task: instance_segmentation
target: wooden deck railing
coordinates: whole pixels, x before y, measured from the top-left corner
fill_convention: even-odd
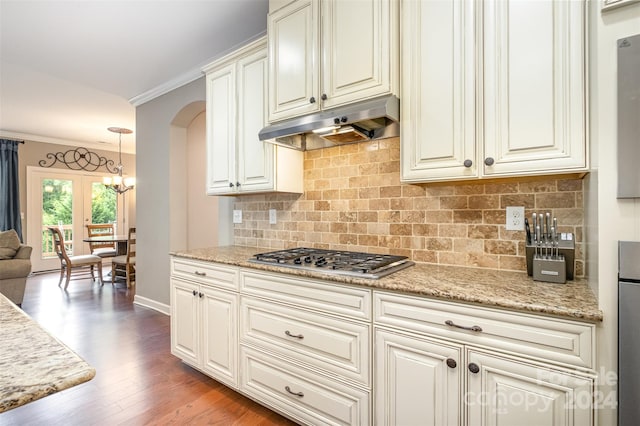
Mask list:
[[[54,246],[54,241],[52,233],[48,229],[49,225],[43,225],[42,230],[42,256],[46,258],[47,257],[56,257]],[[72,225],[63,225],[58,227],[61,228],[63,232],[65,243],[65,247],[68,253],[73,253],[73,245],[72,241],[73,237],[73,232]]]

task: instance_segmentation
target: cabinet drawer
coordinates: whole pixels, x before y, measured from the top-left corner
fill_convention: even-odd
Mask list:
[[[194,260],[181,258],[172,258],[171,265],[171,274],[177,276],[197,281],[198,283],[211,285],[230,290],[238,291],[238,269],[231,267],[220,266],[214,263]]]
[[[410,296],[404,296],[374,291],[374,321],[378,324],[396,327],[410,331],[425,333],[491,349],[498,349],[520,355],[524,354],[544,360],[574,367],[590,369],[595,366],[595,330],[592,324],[580,323],[567,320],[547,318],[538,316],[465,305]],[[481,331],[466,330],[456,326],[479,327]],[[444,324],[451,321],[453,325]]]
[[[370,326],[327,316],[243,296],[241,300],[241,338],[244,342],[258,345],[283,355],[325,370],[333,374],[355,380],[366,386],[370,384],[369,371],[369,358]]]
[[[280,360],[263,353],[241,345],[241,390],[248,395],[304,424],[357,425],[369,425],[370,394],[366,391],[351,387],[329,378]]]
[[[367,320],[371,318],[371,291],[367,289],[350,287],[338,285],[332,285],[326,281],[317,281],[281,274],[260,272],[256,273],[249,270],[242,270],[240,274],[240,286],[243,293],[250,295],[270,298],[279,302],[329,313],[348,316]]]

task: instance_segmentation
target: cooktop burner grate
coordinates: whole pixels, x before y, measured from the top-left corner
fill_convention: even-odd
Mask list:
[[[355,276],[376,279],[390,274],[397,271],[414,265],[406,256],[402,256],[335,250],[316,249],[303,247],[256,254],[250,261],[256,263],[269,264],[298,269],[313,270],[330,274]]]

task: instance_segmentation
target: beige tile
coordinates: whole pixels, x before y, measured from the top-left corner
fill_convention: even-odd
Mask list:
[[[536,194],[535,199],[535,207],[539,209],[569,208],[574,208],[576,205],[575,197],[575,193],[571,192],[565,192],[561,193],[554,193]]]
[[[517,245],[514,241],[492,240],[485,240],[484,244],[485,246],[485,252],[490,254],[511,255],[515,256],[517,253]]]
[[[473,224],[468,226],[468,238],[475,239],[497,239],[499,235],[499,227],[494,225],[477,225]]]
[[[536,196],[532,194],[508,194],[500,196],[500,208],[504,209],[508,206],[524,206],[526,210],[536,207]]]
[[[482,210],[453,210],[453,221],[456,223],[482,223]]]
[[[304,153],[304,194],[268,194],[237,197],[233,207],[243,209],[246,222],[234,226],[234,242],[240,244],[279,248],[305,245],[320,248],[362,249],[372,252],[404,254],[416,261],[522,271],[525,265],[524,231],[506,231],[505,224],[505,206],[525,206],[527,216],[548,211],[558,218],[561,232],[574,232],[577,244],[576,276],[584,275],[583,212],[583,182],[579,179],[539,179],[534,181],[474,182],[452,185],[441,184],[415,185],[400,183],[399,166],[399,138],[349,145]],[[278,224],[268,225],[268,208],[278,209]]]
[[[440,196],[440,208],[444,210],[455,209],[468,209],[468,196]]]
[[[389,186],[381,187],[380,190],[380,197],[384,198],[399,197],[402,195],[402,188],[399,184],[394,186]]]

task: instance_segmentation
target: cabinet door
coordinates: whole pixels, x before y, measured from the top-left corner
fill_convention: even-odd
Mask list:
[[[238,295],[215,289],[202,286],[200,290],[202,297],[200,297],[201,318],[203,341],[203,370],[214,378],[235,388],[238,386],[237,363],[237,349],[238,345],[237,324]]]
[[[269,84],[269,121],[276,121],[320,110],[319,87],[319,14],[319,0],[298,0],[268,15]]]
[[[260,141],[257,135],[266,123],[266,114],[267,88],[266,84],[267,74],[266,49],[261,51],[239,60],[237,66],[238,114],[238,136],[237,140],[238,168],[239,191],[249,192],[274,189],[274,145]]]
[[[235,81],[235,64],[230,64],[207,75],[206,80],[206,87],[207,111],[206,115],[207,131],[207,194],[212,195],[234,192],[236,180],[235,160],[236,162],[235,145],[236,106]]]
[[[544,172],[573,171],[586,168],[585,37],[585,1],[523,1],[484,1],[484,159],[493,158],[493,165],[484,167],[484,175],[538,174]]]
[[[199,310],[198,285],[172,278],[171,283],[171,353],[180,358],[186,362],[196,366],[200,365],[200,339]]]
[[[460,346],[441,343],[435,340],[423,338],[416,338],[394,333],[376,328],[375,337],[374,403],[375,425],[436,426],[461,425],[461,400],[460,396],[464,367],[461,363],[462,357],[462,350]]]
[[[491,426],[495,425],[548,426],[585,426],[593,424],[593,413],[592,402],[593,382],[592,378],[547,369],[530,364],[470,350],[467,357],[468,362],[467,373],[468,392],[465,398],[469,425]],[[477,373],[471,372],[472,364],[477,367]]]
[[[398,72],[399,31],[398,2],[389,0],[322,0],[322,38],[321,46],[322,92],[320,97],[323,101],[322,108],[328,108],[355,101],[389,93],[396,89]]]
[[[412,182],[463,179],[478,177],[478,168],[476,158],[476,116],[475,93],[476,60],[475,39],[475,18],[477,2],[467,0],[441,1],[419,1],[407,0],[402,2],[402,53],[401,71],[402,79],[401,107],[402,111],[401,166],[403,181]]]

